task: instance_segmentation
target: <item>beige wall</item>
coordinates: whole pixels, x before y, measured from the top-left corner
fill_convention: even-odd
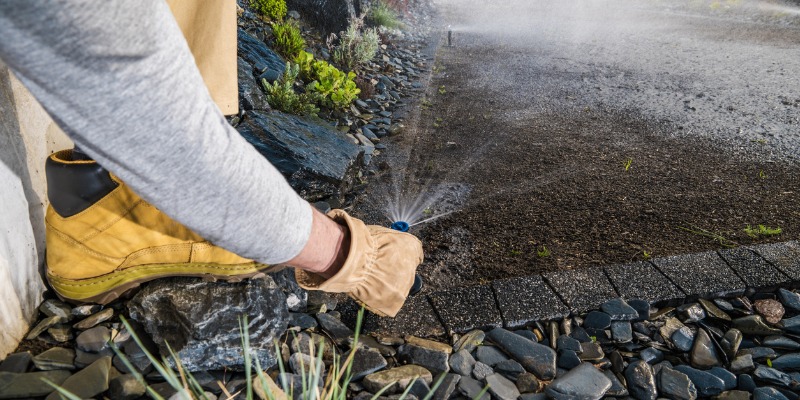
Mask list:
[[[40,105],[11,73],[6,66],[0,63],[0,328],[0,359],[5,358],[6,354],[14,350],[36,316],[36,308],[40,302],[44,286],[41,275],[44,261],[44,211],[47,203],[44,159],[55,150],[71,147],[71,143],[47,115]]]

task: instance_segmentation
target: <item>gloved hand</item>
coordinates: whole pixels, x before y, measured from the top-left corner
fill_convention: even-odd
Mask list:
[[[297,283],[304,289],[330,292],[345,293],[374,313],[383,316],[394,317],[402,306],[414,281],[416,267],[424,260],[421,242],[413,235],[374,225],[367,226],[361,220],[351,217],[343,210],[333,210],[327,215],[338,223],[347,227],[350,233],[350,246],[346,261],[338,273],[327,280],[319,275],[295,268]]]

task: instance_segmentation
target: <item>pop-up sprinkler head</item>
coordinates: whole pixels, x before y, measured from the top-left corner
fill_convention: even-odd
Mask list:
[[[423,282],[419,275],[415,275],[414,282],[409,292],[409,295],[415,295],[421,290],[423,286]],[[402,232],[408,232],[410,226],[407,222],[403,221],[396,221],[391,224],[390,228]]]
[[[408,232],[410,226],[407,222],[403,221],[396,221],[391,224],[390,228],[401,232]]]

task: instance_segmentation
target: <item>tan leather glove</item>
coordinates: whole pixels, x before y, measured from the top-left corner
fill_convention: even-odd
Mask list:
[[[394,317],[402,306],[414,281],[416,268],[423,260],[423,252],[421,242],[413,235],[374,225],[367,226],[361,220],[351,217],[343,210],[333,210],[327,215],[339,224],[347,226],[350,232],[350,247],[346,261],[338,273],[329,279],[295,268],[297,282],[303,288],[309,290],[320,290],[328,292],[345,293],[374,313],[383,316]]]

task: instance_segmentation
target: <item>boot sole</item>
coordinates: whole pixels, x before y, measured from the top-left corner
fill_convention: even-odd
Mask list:
[[[275,266],[254,263],[240,264],[186,263],[179,264],[157,264],[136,266],[97,277],[82,279],[70,279],[56,276],[48,273],[47,277],[51,286],[62,300],[77,304],[86,303],[106,304],[117,299],[124,294],[137,288],[142,284],[156,279],[170,277],[197,277],[212,281],[221,280],[235,282],[271,271]]]

